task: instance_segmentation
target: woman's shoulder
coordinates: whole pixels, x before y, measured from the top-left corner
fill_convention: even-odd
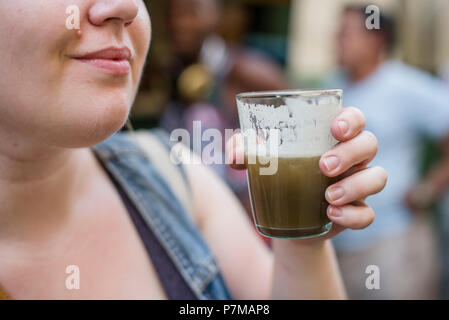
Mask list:
[[[97,154],[106,162],[110,162],[110,166],[114,167],[118,174],[124,174],[127,178],[126,183],[135,183],[131,180],[136,180],[144,181],[153,188],[157,188],[169,197],[180,202],[185,212],[196,222],[196,216],[194,212],[191,197],[191,186],[184,167],[179,159],[177,154],[171,151],[174,145],[170,140],[169,134],[162,129],[157,128],[150,130],[143,130],[124,132],[119,132],[115,134],[101,144],[94,147]]]

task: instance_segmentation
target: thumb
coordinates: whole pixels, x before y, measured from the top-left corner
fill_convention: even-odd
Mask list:
[[[226,143],[226,163],[232,168],[236,170],[244,170],[247,168],[245,163],[245,159],[244,144],[243,137],[241,133],[237,133],[232,136]]]

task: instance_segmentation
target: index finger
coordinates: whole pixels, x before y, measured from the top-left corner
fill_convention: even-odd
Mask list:
[[[350,140],[357,136],[362,132],[365,127],[366,119],[363,113],[358,109],[354,107],[348,107],[343,109],[341,113],[336,117],[331,126],[331,131],[333,135],[338,141],[342,142]]]

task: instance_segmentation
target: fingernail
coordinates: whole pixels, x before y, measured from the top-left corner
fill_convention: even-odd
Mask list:
[[[338,121],[338,126],[340,130],[342,135],[345,136],[349,129],[349,126],[347,122],[345,121]]]
[[[327,196],[330,201],[336,201],[340,199],[344,196],[344,189],[340,187],[333,187],[335,188],[330,188],[327,192]]]
[[[328,215],[332,217],[341,217],[342,215],[342,211],[338,208],[330,206],[329,205],[328,211]]]
[[[340,162],[338,158],[334,156],[333,156],[323,159],[323,162],[328,172],[331,172],[335,170],[340,164]]]

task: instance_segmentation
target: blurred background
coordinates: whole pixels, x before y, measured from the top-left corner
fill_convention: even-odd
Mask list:
[[[341,11],[347,4],[358,4],[363,5],[376,4],[385,12],[394,14],[398,23],[397,32],[398,36],[394,51],[394,56],[412,65],[449,78],[449,37],[445,34],[449,27],[449,3],[445,0],[386,0],[382,1],[308,0],[221,0],[222,10],[217,27],[217,31],[227,43],[233,45],[237,44],[263,52],[279,63],[288,77],[304,86],[313,87],[336,66],[335,41]],[[160,76],[176,54],[172,47],[167,19],[167,1],[146,1],[151,15],[153,26],[153,37],[151,51],[141,92],[134,109],[133,119],[138,127],[141,121],[143,126],[156,126],[173,89],[167,75]]]
[[[222,131],[226,128],[239,128],[234,96],[239,92],[268,90],[331,87],[345,89],[344,104],[358,106],[367,116],[368,128],[379,138],[379,154],[373,164],[385,167],[389,174],[389,182],[384,192],[369,201],[376,211],[376,222],[365,231],[349,231],[334,240],[350,299],[449,298],[449,197],[447,193],[449,182],[449,36],[449,0],[385,0],[381,1],[315,0],[180,0],[146,1],[153,22],[153,34],[151,50],[131,117],[134,128],[164,127],[168,132],[179,127],[191,131],[194,119],[202,122],[202,129],[215,128]],[[245,173],[230,170],[225,166],[214,166],[215,170],[232,188],[251,215]],[[370,265],[380,266],[380,290],[367,290],[365,269]],[[380,10],[380,30],[368,30],[365,23],[372,15],[364,10],[370,5],[376,5]]]

